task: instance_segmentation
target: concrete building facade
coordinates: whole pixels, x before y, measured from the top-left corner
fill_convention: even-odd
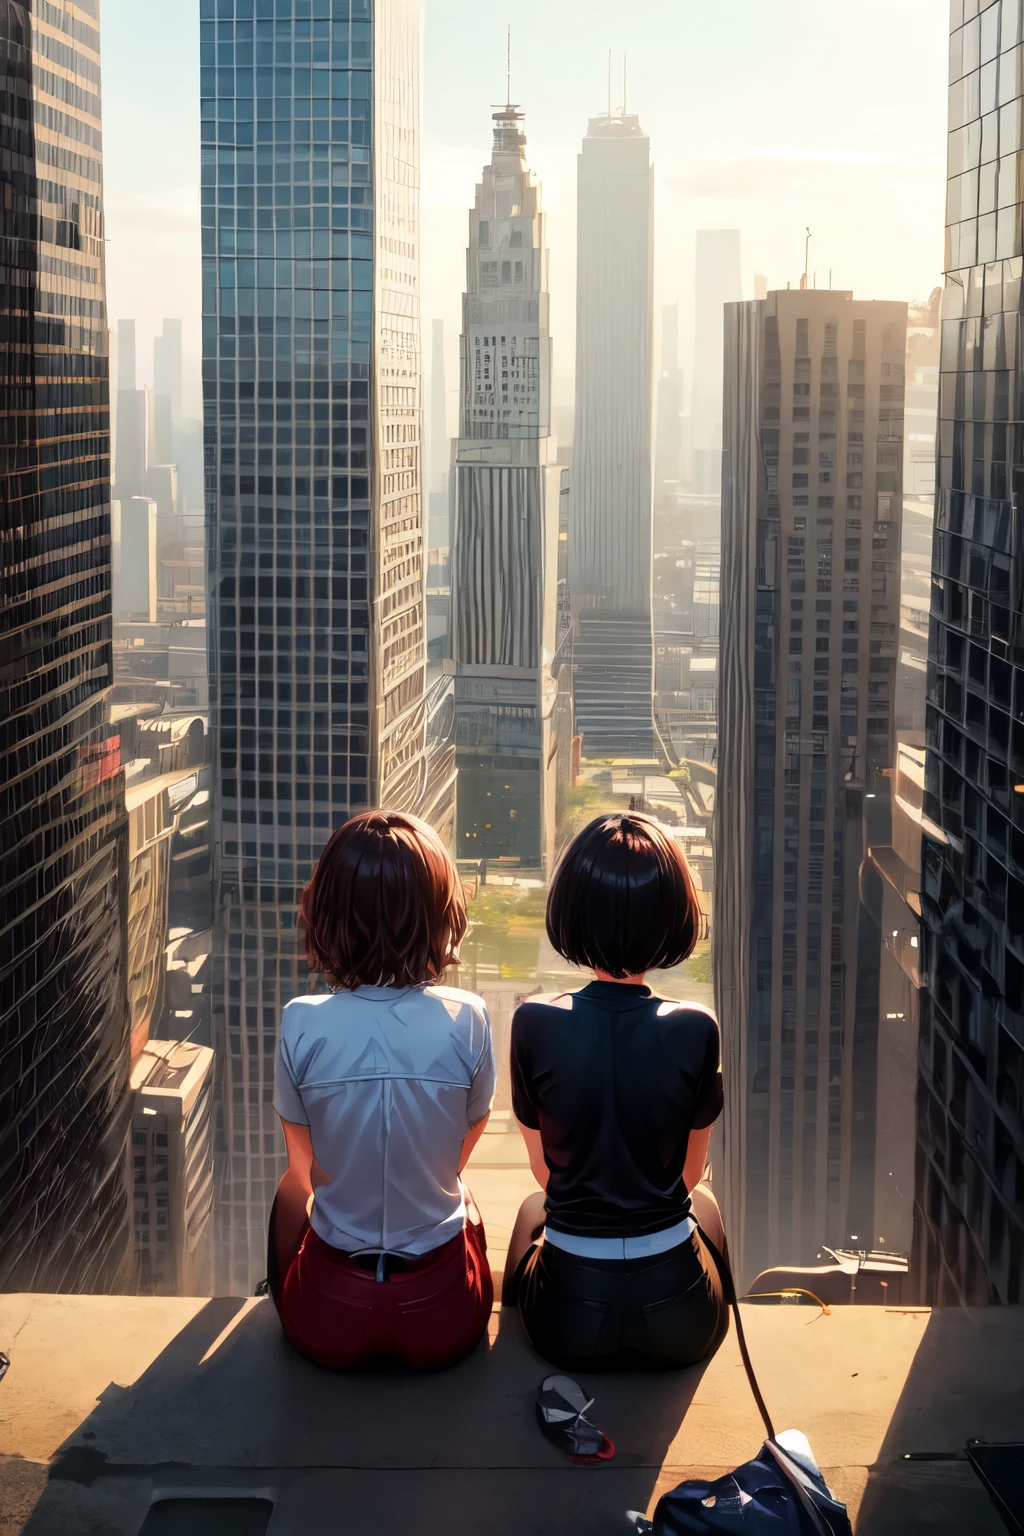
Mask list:
[[[134,1064],[131,1082],[134,1098],[132,1148],[133,1232],[137,1290],[142,1295],[200,1296],[212,1293],[213,1123],[214,1054],[211,1048],[188,1041],[150,1040]]]
[[[880,930],[858,898],[859,873],[866,845],[890,841],[880,774],[893,763],[893,695],[899,615],[899,573],[906,304],[857,303],[849,292],[784,291],[726,309],[718,777],[725,790],[716,803],[716,890],[713,964],[729,1109],[721,1152],[730,1241],[744,1279],[772,1264],[813,1261],[822,1244],[873,1247]]]
[[[540,189],[527,164],[521,114],[511,104],[494,114],[493,147],[471,210],[461,344],[459,433],[454,460],[454,524],[452,533],[450,647],[455,680],[457,791],[456,852],[461,859],[516,859],[525,867],[546,868],[554,848],[554,770],[551,725],[554,691],[551,672],[556,640],[559,472],[550,435],[550,349],[545,228]]]

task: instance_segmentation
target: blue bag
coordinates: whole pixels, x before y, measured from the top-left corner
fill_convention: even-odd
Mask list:
[[[845,1506],[833,1499],[810,1453],[804,1436],[789,1430],[775,1439],[766,1441],[758,1456],[712,1484],[690,1479],[659,1499],[653,1523],[634,1516],[634,1531],[655,1536],[689,1536],[693,1533],[733,1533],[737,1536],[853,1536]]]
[[[758,1456],[713,1483],[688,1480],[660,1498],[652,1522],[630,1511],[635,1536],[689,1536],[693,1533],[725,1533],[736,1536],[853,1536],[846,1506],[834,1500],[822,1477],[804,1434],[792,1429],[776,1435],[749,1359],[732,1274],[725,1259],[701,1228],[702,1237],[718,1267],[726,1299],[733,1308],[738,1343],[745,1370],[768,1436]]]

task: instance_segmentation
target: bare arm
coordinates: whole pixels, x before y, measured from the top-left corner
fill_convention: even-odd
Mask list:
[[[288,1168],[283,1179],[296,1191],[302,1191],[305,1197],[309,1196],[317,1186],[331,1182],[329,1176],[318,1162],[313,1151],[309,1126],[285,1121],[282,1117],[281,1122],[285,1138],[288,1157]]]
[[[307,1195],[313,1192],[312,1169],[314,1159],[309,1126],[289,1122],[282,1119],[281,1123],[285,1139],[288,1158],[288,1168],[286,1176],[295,1187],[303,1189]]]
[[[471,1156],[487,1125],[490,1115],[490,1111],[485,1115],[469,1129],[462,1145],[457,1172],[461,1174],[465,1168]]]
[[[527,1149],[531,1169],[541,1189],[547,1190],[549,1176],[549,1170],[544,1157],[542,1142],[540,1131],[526,1126],[517,1120],[517,1124]]]
[[[712,1131],[712,1126],[692,1129],[688,1138],[686,1154],[682,1176],[682,1182],[687,1192],[692,1191],[701,1181],[705,1170]]]

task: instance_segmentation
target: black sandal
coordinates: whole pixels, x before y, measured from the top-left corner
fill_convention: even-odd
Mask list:
[[[593,1406],[594,1398],[588,1399],[581,1386],[565,1375],[552,1375],[541,1383],[536,1402],[537,1419],[543,1434],[571,1460],[579,1464],[597,1464],[611,1459],[615,1453],[614,1443],[585,1417],[587,1410]]]

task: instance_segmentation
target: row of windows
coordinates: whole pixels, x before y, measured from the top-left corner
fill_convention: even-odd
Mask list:
[[[348,65],[369,70],[371,57],[370,27],[367,23],[335,24],[333,28],[322,22],[314,25],[263,22],[254,29],[238,26],[225,30],[229,35],[216,41],[210,36],[200,36],[200,66],[208,76],[217,68],[219,90],[230,93],[233,88],[231,70],[251,71],[254,65],[262,71],[274,66]],[[201,32],[209,34],[213,29],[203,25]]]
[[[257,59],[258,68],[253,69],[251,58],[244,67],[239,60],[239,67],[202,67],[200,71],[200,90],[202,103],[217,99],[241,102],[247,99],[293,98],[297,101],[312,98],[346,102],[350,99],[366,99],[370,95],[372,83],[368,54],[365,65],[349,59],[347,46],[342,57],[332,55],[329,45],[310,50],[309,45],[295,44],[294,61],[298,67],[292,69],[291,45],[278,43],[272,55],[267,48],[265,59]],[[324,66],[317,68],[307,67],[312,63]],[[321,57],[309,58],[311,51]]]
[[[257,24],[289,29],[293,21],[299,35],[325,36],[324,23],[366,22],[370,15],[370,0],[200,0],[201,36],[206,41],[213,35],[212,26],[217,23],[216,35],[221,38],[244,37],[251,33],[249,25],[255,18]],[[312,19],[313,32],[301,31]]]

